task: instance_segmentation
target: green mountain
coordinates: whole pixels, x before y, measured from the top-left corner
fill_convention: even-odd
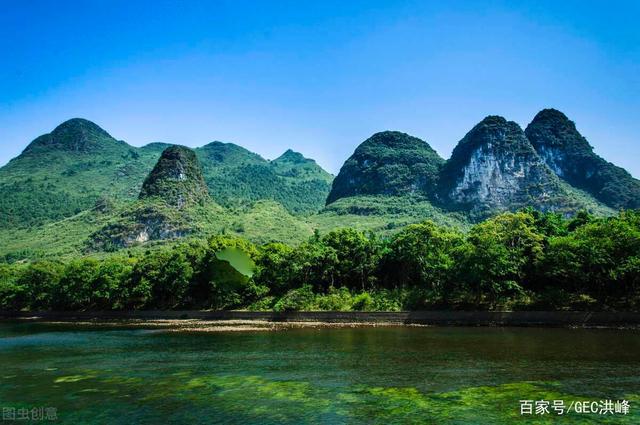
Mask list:
[[[273,201],[257,201],[234,210],[225,210],[210,198],[200,162],[194,151],[183,146],[170,146],[163,151],[156,165],[145,180],[140,193],[139,201],[121,210],[106,225],[88,235],[86,249],[92,251],[113,250],[155,241],[166,241],[191,235],[203,237],[224,232],[240,235],[257,242],[266,242],[274,240],[303,240],[311,234],[311,228],[301,220],[289,214],[281,204]],[[291,173],[287,178],[292,180],[305,178],[316,179],[320,174],[316,163],[292,151],[287,151],[285,155],[272,163],[267,162],[257,155],[232,144],[212,143],[203,148],[200,156],[209,168],[208,176],[217,175],[218,179],[210,178],[211,185],[221,183],[225,172],[232,168],[229,164],[237,164],[234,171],[239,168],[245,170],[249,164],[262,170],[265,166],[270,170],[280,166],[283,173]],[[227,180],[230,189],[238,189],[231,180]],[[226,193],[221,186],[217,194]],[[278,177],[276,183],[282,184],[282,178]]]
[[[176,239],[201,230],[199,224],[208,214],[216,216],[216,206],[210,198],[202,173],[201,167],[194,151],[182,146],[168,146],[162,153],[156,164],[145,180],[139,195],[139,201],[131,204],[113,214],[113,218],[105,225],[91,234],[86,242],[86,250],[113,250],[151,241]]]
[[[361,144],[347,160],[335,180],[312,160],[290,150],[271,161],[232,143],[213,142],[196,149],[156,142],[137,148],[115,139],[95,124],[81,119],[72,119],[33,141],[19,156],[0,169],[0,256],[9,261],[71,256],[122,249],[145,249],[186,237],[206,237],[219,234],[237,235],[258,243],[277,241],[298,244],[318,230],[324,233],[343,226],[390,235],[407,225],[429,219],[439,224],[466,229],[474,222],[501,211],[530,207],[569,215],[583,209],[602,216],[614,212],[606,205],[634,206],[636,181],[624,171],[597,157],[563,114],[542,111],[524,133],[517,124],[493,115],[481,121],[460,141],[446,162],[424,141],[403,133],[387,131],[375,134]],[[617,198],[610,200],[615,184],[624,186]],[[579,168],[584,161],[593,168]]]
[[[273,161],[269,161],[254,153],[234,144],[218,142],[213,142],[203,147],[197,148],[196,152],[202,166],[205,179],[211,194],[220,205],[227,207],[237,207],[260,200],[273,200],[279,202],[291,213],[307,215],[318,211],[323,205],[328,194],[333,177],[312,160],[305,158],[300,154],[289,150]]]
[[[319,180],[331,183],[334,178],[318,166],[313,159],[306,158],[300,153],[287,149],[282,155],[271,162],[272,167],[278,176],[287,177],[292,179],[315,180]]]
[[[351,157],[347,159],[333,183],[331,191],[327,199],[327,205],[341,198],[363,195],[375,195],[398,196],[407,195],[430,196],[435,190],[440,167],[444,164],[444,160],[424,141],[404,133],[392,131],[386,131],[375,134],[359,145]]]
[[[0,169],[0,255],[14,259],[72,255],[88,251],[107,251],[144,244],[157,243],[191,235],[234,234],[259,242],[274,240],[302,241],[312,234],[311,223],[295,215],[307,215],[323,207],[333,177],[310,159],[290,150],[275,160],[269,161],[234,144],[215,142],[195,150],[164,143],[154,143],[138,148],[117,140],[92,122],[73,118],[33,141],[22,154]]]
[[[57,127],[50,133],[37,138],[16,158],[0,169],[0,228],[32,226],[70,216],[94,207],[98,199],[107,198],[117,201],[127,201],[137,198],[142,183],[160,154],[149,150],[135,148],[115,139],[95,124],[83,119],[71,119]]]
[[[139,197],[140,199],[157,198],[172,206],[179,208],[195,204],[204,204],[210,200],[208,190],[198,160],[194,151],[182,146],[170,146],[163,151],[157,163],[144,182]]]
[[[41,136],[37,138],[25,148],[24,154],[35,154],[54,150],[63,151],[71,153],[86,154],[97,153],[109,148],[124,148],[123,142],[116,141],[108,133],[98,126],[90,121],[79,118],[75,118],[67,121],[55,128],[53,132]]]
[[[375,231],[378,235],[389,236],[407,225],[417,223],[428,219],[440,225],[462,229],[469,227],[468,218],[463,214],[442,209],[426,198],[422,196],[403,195],[399,196],[377,195],[358,195],[339,199],[326,206],[320,213],[311,217],[313,227],[325,233],[338,228],[349,227],[364,231]]]
[[[138,149],[114,138],[94,123],[83,119],[76,118],[65,122],[48,134],[38,137],[17,157],[0,169],[0,229],[38,225],[72,216],[88,209],[100,208],[106,203],[123,204],[136,199],[147,176],[168,144],[155,142]],[[309,214],[323,208],[333,177],[314,162],[290,151],[271,162],[236,145],[218,142],[196,149],[196,154],[202,165],[204,179],[218,203],[228,207],[243,205],[265,199],[278,201],[292,214]]]
[[[498,116],[489,116],[473,128],[456,146],[450,159],[445,161],[424,141],[401,132],[383,132],[375,134],[360,145],[344,164],[334,182],[325,208],[319,216],[321,222],[331,216],[349,217],[366,216],[365,221],[378,221],[378,227],[385,221],[370,219],[376,216],[395,217],[395,220],[387,220],[386,228],[393,228],[403,222],[414,222],[416,215],[445,224],[456,224],[463,226],[496,213],[530,206],[545,211],[557,211],[568,215],[584,209],[599,214],[610,214],[612,211],[584,192],[561,181],[540,157],[519,126],[515,123]]]
[[[581,195],[562,184],[558,178],[539,156],[518,124],[498,116],[488,116],[467,133],[454,149],[450,158],[441,171],[439,189],[440,203],[447,209],[467,212],[472,220],[483,219],[498,212],[518,209],[529,206],[544,211],[556,211],[569,214],[583,209],[590,210],[598,209],[598,203]]]
[[[594,153],[593,148],[589,143],[578,131],[574,123],[567,118],[565,114],[555,109],[546,109],[539,112],[528,126],[526,130],[526,134],[536,150],[550,168],[561,178],[571,185],[587,192],[600,201],[613,208],[618,209],[622,208],[629,209],[640,208],[640,181],[632,177],[627,171],[608,162]]]

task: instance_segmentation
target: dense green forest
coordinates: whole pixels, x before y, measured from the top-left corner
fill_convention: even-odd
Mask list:
[[[81,212],[93,209],[97,201],[108,198],[118,204],[130,202],[138,198],[142,184],[157,162],[163,151],[173,145],[164,143],[152,143],[142,147],[136,147],[116,139],[91,121],[75,118],[62,123],[51,132],[34,139],[22,153],[0,169],[0,229],[29,228],[71,217]],[[332,176],[320,167],[315,161],[290,150],[271,161],[232,143],[212,142],[195,150],[206,183],[218,204],[229,208],[250,205],[260,200],[276,200],[292,215],[309,215],[323,207],[331,186]]]
[[[360,145],[344,164],[335,180],[314,161],[290,150],[271,162],[235,144],[213,142],[196,149],[155,143],[138,149],[116,139],[90,121],[74,118],[35,140],[0,172],[0,235],[0,310],[252,309],[265,310],[558,309],[631,310],[640,308],[640,211],[629,209],[615,214],[615,208],[633,208],[638,181],[604,164],[566,116],[555,110],[542,111],[527,130],[533,143],[519,125],[496,115],[485,118],[460,141],[447,162],[423,141],[404,133],[387,131],[375,134]],[[624,196],[611,199],[605,195],[618,186]]]
[[[49,310],[172,309],[179,308],[277,310],[371,310],[462,309],[572,309],[637,310],[640,306],[640,211],[624,211],[613,217],[599,218],[582,212],[568,220],[557,214],[524,210],[514,213],[505,213],[476,224],[466,233],[428,221],[410,225],[389,237],[347,228],[314,235],[296,247],[274,242],[258,245],[237,237],[219,235],[206,239],[189,239],[152,249],[124,250],[98,257],[90,256],[69,261],[0,262],[0,308],[7,310]]]

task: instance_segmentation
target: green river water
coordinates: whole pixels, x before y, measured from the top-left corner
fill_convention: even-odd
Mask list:
[[[95,424],[247,423],[251,424],[362,423],[508,424],[513,423],[640,423],[640,331],[634,330],[539,329],[535,328],[407,328],[305,329],[270,332],[187,333],[145,329],[129,329],[30,323],[0,322],[0,404],[7,423],[26,423],[8,416],[23,409],[54,408],[56,420],[42,419],[37,423]],[[629,414],[574,413],[520,414],[521,400],[562,400],[566,406],[579,401],[628,400]]]

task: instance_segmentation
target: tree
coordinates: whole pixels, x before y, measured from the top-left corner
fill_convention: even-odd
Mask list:
[[[95,309],[124,309],[128,302],[128,297],[127,284],[130,280],[136,260],[130,257],[118,256],[113,256],[106,258],[100,262],[96,278],[94,284],[94,291],[92,297],[92,304]]]
[[[398,286],[413,286],[431,290],[436,298],[445,300],[452,289],[453,282],[452,273],[456,261],[455,252],[463,244],[463,238],[461,234],[455,231],[439,227],[429,220],[419,224],[409,225],[391,241],[385,262],[389,274]]]
[[[336,283],[340,286],[344,286],[348,288],[365,290],[373,285],[375,281],[375,271],[377,262],[379,258],[379,244],[373,235],[369,238],[363,233],[354,229],[348,228],[331,231],[320,241],[327,249],[327,255],[324,260],[329,263],[328,273],[332,287]]]
[[[174,308],[182,304],[193,275],[193,269],[183,252],[163,249],[146,256],[141,261],[137,263],[133,271],[133,279],[134,285],[131,293],[133,301],[142,302],[147,307],[166,309]]]
[[[325,291],[331,286],[336,285],[335,266],[337,262],[337,254],[335,249],[324,244],[318,234],[317,234],[308,241],[302,244],[295,249],[293,256],[294,265],[297,277],[295,279],[297,285],[309,284],[318,291]]]
[[[529,207],[523,211],[531,215],[534,219],[534,224],[538,232],[546,237],[561,236],[568,234],[568,229],[569,223],[565,220],[561,214],[553,212],[542,212]]]
[[[314,308],[315,295],[310,285],[302,285],[301,287],[288,291],[274,306],[274,311],[293,311],[310,310]]]
[[[475,293],[476,303],[480,302],[483,294],[487,295],[492,305],[499,299],[520,293],[526,284],[527,272],[533,268],[541,258],[543,251],[543,236],[536,231],[533,216],[525,212],[505,213],[474,226],[468,235],[468,242],[460,252],[460,260],[458,270],[458,274],[467,284],[470,290]]]
[[[95,284],[98,274],[99,264],[98,260],[91,258],[86,258],[72,261],[65,266],[62,272],[58,285],[54,288],[52,296],[52,304],[55,309],[67,310],[81,310],[93,307],[92,301],[95,291]]]
[[[589,213],[585,211],[579,211],[570,221],[568,224],[568,230],[571,232],[584,225],[597,220],[594,216]]]
[[[216,236],[209,239],[207,251],[203,260],[203,265],[200,278],[198,280],[202,284],[196,289],[197,299],[204,300],[207,306],[219,309],[239,305],[245,300],[255,297],[266,292],[265,288],[255,286],[250,279],[252,271],[247,276],[233,266],[229,260],[219,259],[218,255],[226,250],[232,250],[239,256],[247,256],[246,260],[253,262],[259,255],[256,247],[250,242],[243,239],[226,236]]]
[[[60,263],[49,261],[40,261],[29,264],[25,269],[18,272],[18,277],[16,283],[17,286],[24,288],[25,301],[23,305],[31,310],[46,310],[53,307],[53,294],[59,284],[63,269],[63,267]]]
[[[19,273],[17,265],[11,265],[0,263],[0,309],[13,311],[28,307],[27,290],[23,285],[19,285],[17,281]]]
[[[605,220],[594,220],[578,227],[569,235],[551,239],[545,258],[543,269],[549,280],[559,287],[575,292],[589,293],[601,302],[605,302],[608,297],[628,297],[640,289],[640,280],[638,272],[640,261],[640,212],[629,211]]]
[[[282,243],[273,242],[262,246],[256,262],[256,272],[252,280],[259,285],[268,287],[273,295],[281,295],[293,288],[296,283],[296,265],[294,262],[294,249],[289,246]]]

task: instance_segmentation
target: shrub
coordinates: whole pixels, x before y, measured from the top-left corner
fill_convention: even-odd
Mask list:
[[[352,296],[349,290],[344,287],[337,289],[331,286],[327,294],[317,295],[316,300],[317,305],[320,310],[331,311],[350,311],[352,308]]]
[[[315,295],[310,285],[303,285],[302,287],[288,291],[279,301],[278,299],[273,308],[276,312],[309,310],[313,310],[315,307],[314,303],[315,299]]]
[[[363,292],[354,297],[352,306],[353,310],[362,311],[367,311],[371,310],[374,304],[373,297],[367,292]]]

